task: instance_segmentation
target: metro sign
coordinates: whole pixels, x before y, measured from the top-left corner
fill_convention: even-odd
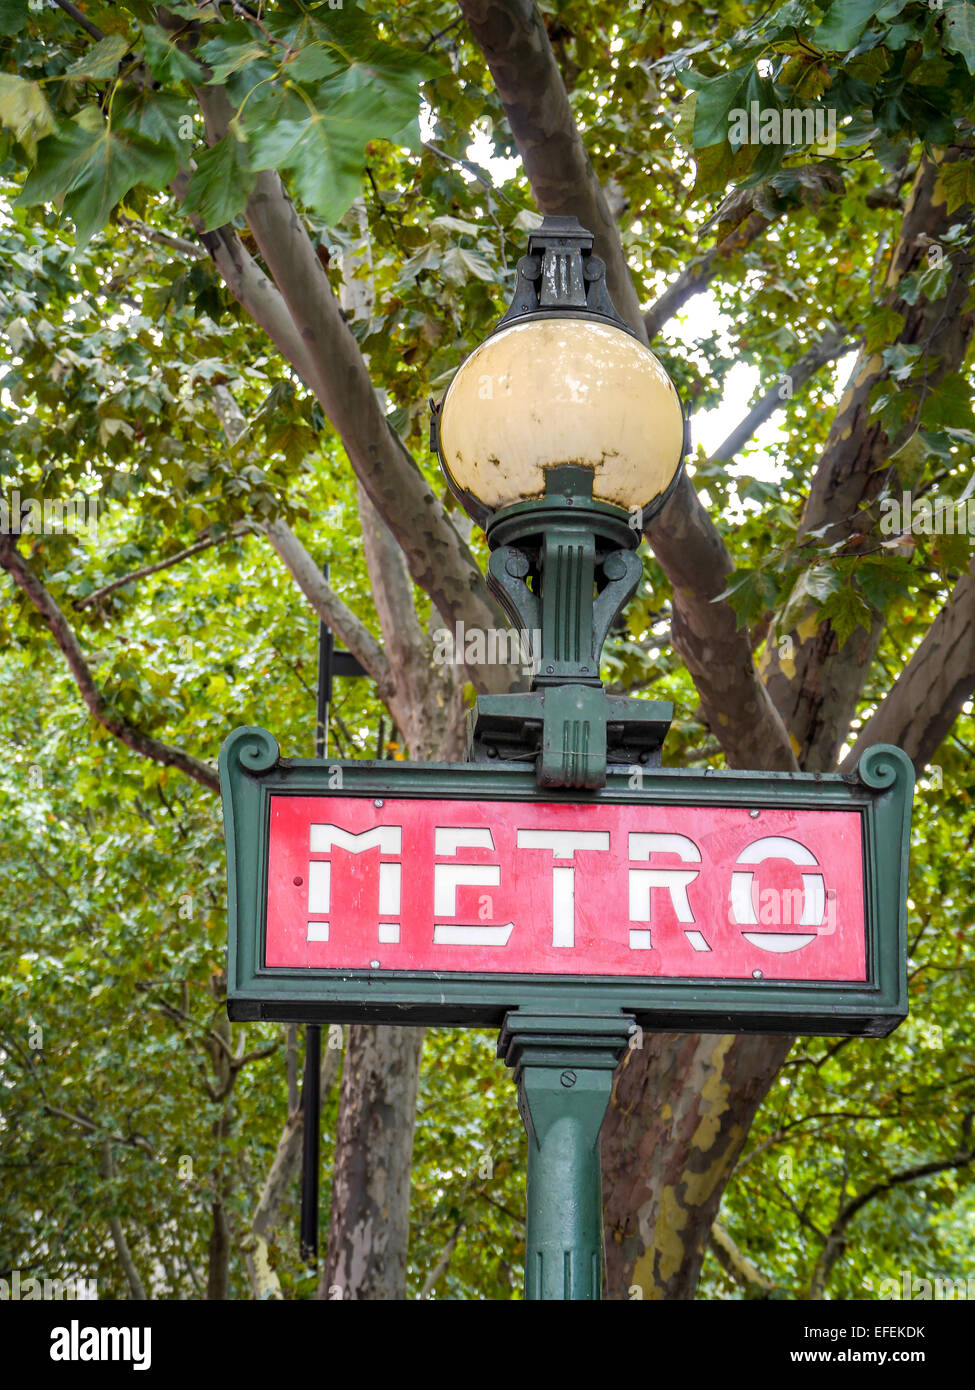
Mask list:
[[[541,1005],[552,1012],[619,1008],[647,1026],[680,1029],[886,1034],[906,1015],[905,918],[907,840],[913,769],[902,751],[883,747],[867,750],[855,776],[610,770],[607,788],[591,794],[539,792],[531,772],[508,765],[281,761],[271,735],[246,728],[230,736],[221,756],[230,884],[229,1009],[235,1019],[496,1023],[512,1008]]]
[[[703,977],[866,980],[861,816],[854,812],[768,810],[757,819],[745,808],[577,804],[499,801],[466,802],[401,798],[273,796],[270,801],[270,835],[264,964],[268,967]]]

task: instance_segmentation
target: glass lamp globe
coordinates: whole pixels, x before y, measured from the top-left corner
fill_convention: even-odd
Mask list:
[[[473,499],[486,514],[544,496],[547,470],[569,464],[593,471],[593,499],[630,511],[642,510],[642,525],[659,509],[679,471],[684,445],[684,419],[678,392],[657,357],[634,336],[609,322],[563,314],[529,317],[499,329],[478,346],[459,368],[445,394],[439,420],[440,459],[455,490],[469,503]]]

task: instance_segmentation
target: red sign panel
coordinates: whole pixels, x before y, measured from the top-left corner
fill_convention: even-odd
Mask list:
[[[862,821],[859,811],[591,804],[271,795],[265,967],[510,974],[863,982],[866,978]]]

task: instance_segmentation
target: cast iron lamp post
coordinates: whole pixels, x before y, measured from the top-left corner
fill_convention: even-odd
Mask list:
[[[604,788],[608,762],[655,766],[674,710],[669,703],[607,696],[599,677],[600,653],[611,623],[636,590],[643,571],[636,552],[644,527],[665,503],[680,477],[686,433],[677,391],[659,362],[619,317],[606,288],[604,263],[592,253],[593,238],[573,217],[547,217],[530,238],[528,252],[518,263],[515,296],[499,324],[458,369],[434,415],[430,434],[451,488],[473,519],[484,527],[491,551],[487,583],[511,619],[538,640],[530,693],[480,697],[469,727],[468,760],[534,760],[540,788]],[[511,1011],[504,1017],[498,1052],[515,1071],[521,1114],[529,1136],[525,1273],[527,1299],[595,1300],[601,1295],[602,1226],[599,1137],[616,1067],[634,1024],[631,1015],[568,1009],[562,1012]]]
[[[613,619],[634,594],[643,570],[636,552],[645,524],[662,508],[680,478],[684,448],[684,418],[678,394],[663,367],[618,315],[606,288],[604,263],[592,253],[593,238],[573,217],[547,217],[529,239],[528,254],[519,260],[514,298],[499,324],[458,369],[434,415],[431,435],[449,484],[471,517],[484,527],[491,550],[488,585],[521,631],[540,634],[530,694],[479,698],[467,752],[472,760],[535,758],[540,786],[597,788],[605,784],[607,762],[656,764],[673,709],[666,703],[606,696],[599,678],[600,652]]]
[[[643,786],[624,765],[657,761],[672,707],[606,696],[598,680],[599,653],[610,622],[638,584],[637,537],[679,477],[682,443],[680,403],[658,364],[615,317],[590,237],[573,219],[546,219],[520,263],[515,300],[499,326],[460,368],[446,395],[435,435],[454,487],[489,534],[491,586],[522,628],[539,628],[535,685],[527,694],[481,699],[471,728],[468,765],[343,763],[344,791],[323,760],[283,759],[269,732],[238,728],[223,745],[220,762],[228,854],[228,1007],[231,1019],[502,1025],[498,1052],[516,1072],[521,1113],[528,1131],[526,1297],[595,1300],[601,1291],[600,1131],[615,1067],[637,1019],[647,1030],[795,1033],[886,1035],[907,1014],[906,909],[912,765],[902,750],[881,745],[865,752],[856,775],[651,772]],[[754,893],[754,865],[779,857],[823,870],[802,876],[805,932],[784,944],[790,953],[811,946],[805,960],[774,962],[784,948],[780,932],[756,940],[756,917],[733,900],[735,883]],[[489,936],[437,888],[503,883],[503,900]],[[373,872],[331,894],[332,852],[380,851]],[[824,931],[815,906],[815,885],[842,903]],[[693,871],[643,868],[657,851],[698,865]],[[697,921],[675,887],[702,874]],[[730,914],[713,873],[731,872]],[[406,863],[417,884],[404,902],[400,890]],[[661,920],[653,888],[671,891]],[[703,853],[687,835],[700,816]],[[454,857],[462,849],[491,856],[468,863]],[[779,856],[783,843],[804,854]]]

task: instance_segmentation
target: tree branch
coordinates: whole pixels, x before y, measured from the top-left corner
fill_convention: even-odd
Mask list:
[[[718,1261],[728,1274],[748,1290],[759,1291],[758,1296],[766,1294],[776,1286],[760,1273],[757,1267],[739,1248],[724,1228],[716,1220],[712,1226],[710,1234],[710,1243]]]
[[[375,605],[391,669],[395,674],[395,689],[391,690],[391,711],[413,757],[423,758],[422,746],[429,744],[433,711],[428,708],[430,677],[430,644],[417,619],[410,579],[403,553],[360,482],[358,486],[359,509],[364,551]]]
[[[720,742],[729,766],[746,769],[793,771],[798,767],[787,733],[756,668],[747,629],[738,627],[736,616],[727,601],[715,602],[735,566],[716,527],[704,508],[689,477],[685,473],[668,504],[645,532],[673,587],[672,639],[696,685],[709,729]]]
[[[313,389],[314,368],[311,357],[277,288],[252,258],[232,228],[223,227],[211,232],[199,231],[200,240],[234,297],[267,335],[309,388]]]
[[[423,1284],[420,1294],[420,1299],[424,1300],[431,1296],[438,1281],[447,1272],[453,1253],[465,1224],[465,1219],[461,1218],[456,1223],[436,1263]]]
[[[458,0],[469,29],[488,64],[540,212],[555,215],[575,215],[594,235],[596,252],[606,263],[607,286],[618,310],[643,341],[646,330],[617,227],[577,129],[561,73],[534,0]]]
[[[225,535],[207,537],[167,558],[141,568],[114,580],[80,599],[73,600],[72,605],[75,610],[80,611],[87,607],[97,604],[114,592],[128,584],[176,565],[191,556],[242,533],[236,529]]]
[[[136,218],[123,213],[117,213],[117,220],[120,224],[131,228],[145,240],[179,252],[181,254],[196,260],[208,260],[207,252],[199,245],[184,238],[152,227]]]
[[[137,1301],[147,1301],[146,1291],[134,1262],[120,1219],[114,1214],[109,1216],[108,1221],[113,1243],[129,1287],[131,1299]],[[115,1174],[110,1139],[104,1139],[102,1147],[100,1170],[102,1178],[107,1182],[114,1179]]]
[[[98,688],[84,658],[78,640],[59,606],[17,550],[12,535],[0,535],[0,568],[6,569],[45,623],[65,657],[83,699],[93,718],[130,749],[165,766],[175,767],[212,791],[219,790],[218,774],[212,766],[143,732],[112,710],[108,700]]]
[[[200,241],[234,298],[264,331],[302,379],[310,386],[311,360],[277,288],[247,251],[231,225],[205,232],[202,220],[189,214],[188,219],[196,231]],[[184,199],[189,178],[187,171],[181,171],[169,186],[179,203]]]
[[[876,1197],[894,1188],[924,1177],[966,1166],[975,1159],[975,1149],[961,1151],[951,1158],[921,1164],[890,1176],[874,1184],[846,1204],[841,1210],[833,1224],[814,1270],[810,1287],[809,1300],[823,1300],[830,1272],[845,1248],[847,1227],[863,1206]]]
[[[835,360],[853,347],[844,333],[829,330],[820,341],[808,349],[793,365],[786,374],[790,388],[788,394],[783,397],[781,384],[770,387],[751,408],[742,421],[710,456],[708,463],[729,462],[753,435],[760,426],[791,399],[821,367]]]
[[[448,624],[463,621],[470,626],[493,627],[505,622],[500,609],[488,593],[484,578],[439,500],[382,411],[360,349],[347,324],[306,229],[275,171],[259,173],[245,216],[290,317],[290,340],[300,346],[294,352],[275,339],[309,386],[341,438],[356,475],[402,547],[414,581],[427,592]],[[211,141],[220,137],[233,111],[222,88],[199,88],[197,92]],[[499,688],[505,688],[505,668],[484,668]]]
[[[98,41],[106,37],[102,30],[85,16],[79,8],[69,0],[55,0],[56,4],[91,36]]]
[[[73,1113],[51,1104],[43,1105],[44,1113],[64,1119],[89,1133],[99,1133],[100,1126],[88,1116],[81,1113]],[[110,1136],[110,1142],[127,1147],[140,1148],[151,1157],[155,1159],[155,1154],[150,1143],[142,1135],[134,1134],[130,1137],[116,1136]]]
[[[653,340],[661,331],[664,326],[684,305],[689,299],[705,290],[724,262],[739,254],[764,233],[771,221],[760,213],[754,211],[741,224],[728,234],[715,246],[693,259],[644,314],[643,321],[648,340]]]
[[[265,524],[264,531],[279,557],[321,620],[336,634],[376,683],[380,698],[385,702],[392,690],[392,678],[388,658],[380,645],[361,621],[336,595],[303,545],[285,522],[279,520]]]

